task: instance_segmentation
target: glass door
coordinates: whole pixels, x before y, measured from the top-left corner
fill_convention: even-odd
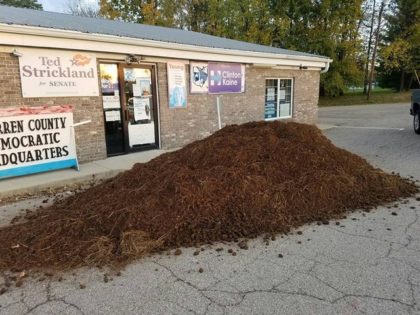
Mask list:
[[[124,142],[124,135],[122,118],[120,94],[120,86],[118,76],[118,65],[114,63],[113,64],[101,63],[100,65],[100,74],[102,98],[105,126],[105,133],[107,152],[107,156],[125,153]]]
[[[150,66],[132,66],[126,65],[122,66],[123,94],[124,125],[126,133],[125,145],[126,151],[134,151],[151,147],[156,147],[156,125],[155,121],[156,115],[155,98],[156,96],[153,81],[153,68]]]

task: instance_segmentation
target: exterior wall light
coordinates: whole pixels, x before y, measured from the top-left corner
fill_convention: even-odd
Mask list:
[[[140,63],[141,59],[142,59],[141,56],[137,56],[133,54],[128,54],[130,55],[127,55],[125,59],[126,63],[130,64],[135,63]]]
[[[22,57],[23,55],[23,54],[15,49],[14,49],[11,54],[14,56],[18,57]]]

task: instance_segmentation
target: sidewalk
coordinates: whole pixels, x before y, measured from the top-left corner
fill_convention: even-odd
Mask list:
[[[59,188],[75,184],[86,182],[94,178],[99,179],[108,178],[113,176],[122,171],[130,169],[136,163],[145,163],[158,156],[169,151],[167,150],[152,150],[136,153],[134,153],[112,157],[102,160],[86,163],[80,165],[80,172],[73,169],[67,169],[13,178],[0,180],[0,199],[17,194],[33,194],[49,188]]]

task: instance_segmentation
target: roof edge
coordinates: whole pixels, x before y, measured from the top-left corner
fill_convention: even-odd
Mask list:
[[[86,33],[78,31],[58,29],[14,24],[0,23],[0,32],[27,35],[34,35],[48,37],[87,40],[92,40],[102,42],[127,44],[129,45],[171,49],[208,53],[212,53],[250,57],[255,57],[271,59],[277,59],[303,61],[319,62],[325,64],[330,63],[334,60],[326,57],[312,56],[292,55],[238,50],[190,45],[184,44],[167,42],[111,35],[94,33]]]

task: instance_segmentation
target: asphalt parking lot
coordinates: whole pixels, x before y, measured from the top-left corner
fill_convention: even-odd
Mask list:
[[[409,114],[410,104],[387,104],[383,105],[350,106],[332,107],[321,108],[319,114],[319,123],[336,127],[324,131],[325,133],[336,145],[349,150],[364,157],[373,164],[387,171],[395,171],[405,176],[414,176],[420,179],[420,136],[414,133],[412,125],[413,118]]]
[[[394,204],[379,208],[370,213],[357,212],[338,222],[332,222],[328,225],[307,225],[298,230],[302,232],[270,240],[268,245],[261,238],[250,241],[248,250],[240,250],[236,244],[217,244],[207,247],[197,256],[193,256],[194,248],[183,249],[180,256],[157,255],[145,258],[125,268],[120,275],[111,270],[82,270],[61,275],[48,276],[42,281],[29,279],[19,288],[14,287],[0,297],[0,314],[240,314],[420,314],[420,194],[404,203]],[[326,136],[339,146],[361,155],[374,164],[386,170],[399,172],[404,176],[412,176],[420,181],[420,136],[413,133],[407,105],[353,106],[321,109],[319,122],[332,127],[325,131]],[[10,219],[10,214],[42,202],[42,198],[0,207],[0,226]],[[232,248],[236,255],[227,252]]]

